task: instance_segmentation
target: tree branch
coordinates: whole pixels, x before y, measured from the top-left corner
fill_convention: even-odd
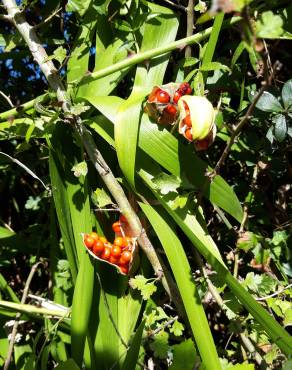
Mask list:
[[[8,15],[12,20],[15,26],[21,35],[24,39],[30,50],[35,60],[41,69],[45,76],[48,82],[52,89],[56,92],[57,96],[59,102],[62,102],[62,107],[65,112],[69,112],[70,102],[66,92],[65,88],[52,61],[48,60],[48,56],[39,39],[33,27],[28,23],[14,0],[3,0],[4,7],[6,8]]]
[[[187,14],[187,33],[186,35],[187,37],[192,36],[194,27],[194,0],[190,0],[188,1]],[[185,56],[186,58],[191,57],[192,53],[191,52],[191,47],[192,46],[188,45],[185,50]]]

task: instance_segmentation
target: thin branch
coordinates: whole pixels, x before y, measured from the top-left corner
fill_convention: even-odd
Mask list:
[[[187,11],[187,8],[182,5],[171,2],[173,1],[167,0],[162,0],[175,8],[178,8],[176,9],[181,10],[185,12]]]
[[[45,189],[46,190],[49,192],[51,191],[49,187],[47,187],[41,179],[31,170],[25,165],[17,159],[12,157],[9,155],[5,153],[0,151],[0,154],[8,158],[13,162],[17,164],[21,167],[34,178],[38,180],[42,185]]]
[[[155,48],[142,52],[138,53],[127,58],[119,62],[105,68],[99,70],[83,77],[79,80],[73,81],[77,84],[84,84],[89,82],[106,76],[129,67],[160,56],[177,49],[181,49],[188,45],[198,43],[203,40],[210,36],[212,30],[212,26],[191,36],[178,40],[172,42],[166,45]],[[223,21],[222,29],[229,27],[234,24],[242,20],[242,17],[234,17],[224,22]]]
[[[65,112],[69,111],[70,102],[68,97],[64,86],[53,63],[49,58],[38,37],[33,27],[28,23],[14,0],[2,0],[3,4],[7,12],[9,17],[11,17],[15,26],[24,39],[30,50],[35,60],[44,74],[50,85],[57,95],[58,101],[62,103],[62,107]]]
[[[173,323],[178,320],[178,318],[180,317],[176,316],[170,319],[162,325],[156,329],[152,331],[151,330],[148,334],[147,333],[148,337],[153,337],[163,330],[165,329]]]
[[[240,234],[244,231],[246,224],[248,220],[248,213],[251,201],[251,199],[250,199],[244,203],[243,212],[244,210],[243,218],[238,232],[240,236]],[[252,180],[250,186],[250,192],[249,190],[248,196],[250,196],[252,195],[256,185],[257,179],[258,174],[259,170],[258,164],[256,164],[253,171]]]
[[[240,333],[239,335],[242,342],[244,346],[248,351],[254,358],[255,362],[260,366],[262,366],[264,363],[265,365],[265,360],[263,358],[256,349],[252,342],[250,340],[244,333]]]
[[[190,0],[188,1],[187,14],[187,31],[186,35],[187,37],[192,36],[194,27],[194,0]],[[191,47],[192,46],[188,45],[185,50],[185,56],[186,58],[191,57],[192,53]]]
[[[215,175],[219,173],[221,167],[224,163],[230,151],[232,146],[237,138],[238,138],[241,132],[244,127],[249,121],[252,116],[252,115],[257,103],[265,91],[270,85],[272,81],[274,76],[273,75],[269,75],[266,80],[262,82],[262,85],[260,89],[256,95],[253,100],[242,119],[240,121],[235,128],[231,136],[229,141],[224,150],[213,171],[214,176]],[[279,70],[280,66],[280,64],[275,62],[275,66],[273,70]]]
[[[52,18],[54,18],[62,9],[63,8],[58,8],[60,9],[55,10],[52,14],[45,19],[43,21],[36,25],[34,27],[35,30],[40,28],[50,22]]]
[[[48,97],[48,94],[44,94],[40,96],[39,96],[36,98],[26,102],[14,108],[4,112],[0,113],[0,122],[5,121],[13,117],[13,118],[26,111],[34,107],[35,103],[37,102],[41,103],[45,101]]]
[[[3,20],[8,22],[12,22],[12,18],[10,16],[2,14],[0,14],[0,20]]]
[[[292,287],[292,283],[290,284],[274,293],[264,297],[256,298],[257,301],[263,301],[273,297],[277,296],[286,290]]]
[[[19,322],[20,314],[21,313],[17,313],[12,330],[11,337],[7,354],[3,370],[8,370],[9,367],[11,362],[13,351],[16,336]],[[21,300],[21,304],[24,304],[26,300],[31,282],[34,275],[38,267],[41,263],[42,262],[37,262],[37,263],[33,265],[26,281]]]
[[[13,109],[14,107],[14,105],[11,100],[9,96],[8,96],[0,90],[0,94],[8,103]]]

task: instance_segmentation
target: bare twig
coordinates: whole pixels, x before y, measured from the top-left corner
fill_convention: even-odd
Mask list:
[[[17,313],[15,319],[14,324],[12,330],[11,337],[7,354],[3,370],[8,370],[11,362],[13,351],[16,336],[19,322],[19,319],[21,315],[20,313]],[[23,292],[21,300],[21,304],[24,304],[28,295],[29,288],[33,277],[38,267],[41,263],[42,262],[37,262],[37,263],[33,265],[27,279]]]
[[[178,320],[178,316],[176,316],[170,319],[162,325],[156,329],[152,331],[151,330],[148,334],[148,337],[153,337],[163,330],[165,329],[172,324],[177,320]]]
[[[44,74],[48,81],[52,89],[56,92],[58,100],[62,103],[62,107],[65,112],[69,112],[70,102],[63,84],[53,63],[49,58],[38,37],[33,27],[28,23],[14,0],[2,0],[3,4],[7,11],[8,15],[12,19],[15,26],[24,39],[30,50],[35,60]]]
[[[187,11],[187,8],[180,4],[177,4],[169,0],[165,0],[163,1],[174,7],[175,8],[176,8],[185,12]]]
[[[0,14],[0,20],[3,20],[8,22],[12,22],[12,18],[10,16],[2,14]]]
[[[256,298],[257,301],[263,301],[273,297],[277,296],[286,290],[292,287],[292,284],[290,284],[285,287],[281,289],[276,292],[274,292],[274,293],[264,297]]]
[[[214,175],[218,174],[222,165],[223,165],[229,153],[232,146],[244,127],[249,121],[252,115],[257,103],[265,91],[270,85],[275,75],[268,75],[266,80],[262,82],[262,86],[256,95],[253,100],[242,119],[240,121],[235,128],[231,136],[229,141],[224,150],[213,171]],[[280,69],[280,65],[277,61],[272,71]],[[268,68],[265,66],[265,70]],[[266,66],[266,62],[265,65]]]
[[[63,8],[58,8],[60,9],[57,9],[50,15],[48,17],[38,24],[34,26],[34,28],[35,30],[40,28],[44,25],[50,22],[52,18],[54,18],[62,9]]]
[[[186,37],[188,37],[192,35],[193,34],[194,26],[194,0],[190,0],[188,1],[187,14],[187,30]],[[185,51],[185,56],[186,58],[191,57],[192,53],[191,46],[189,45],[187,45]]]
[[[254,358],[255,362],[260,366],[264,364],[265,364],[265,362],[262,356],[257,351],[255,347],[248,337],[243,333],[240,333],[239,335],[242,342],[244,346],[248,351]]]
[[[12,157],[9,155],[5,153],[0,151],[0,154],[5,156],[11,160],[13,162],[17,164],[21,167],[34,178],[38,180],[42,185],[45,189],[46,190],[50,192],[50,188],[46,186],[42,180],[32,171],[25,165],[17,159]]]
[[[251,201],[251,199],[250,199],[244,203],[243,212],[243,216],[239,230],[239,236],[244,231],[246,224],[248,220],[248,213]],[[251,195],[253,192],[255,188],[259,169],[257,164],[256,164],[253,171],[252,180],[250,185],[250,189],[249,194]]]
[[[12,108],[14,108],[14,105],[11,100],[9,96],[8,96],[0,90],[0,94],[8,103],[11,107]]]

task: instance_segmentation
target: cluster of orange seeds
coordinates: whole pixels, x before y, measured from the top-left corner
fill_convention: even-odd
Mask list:
[[[127,221],[122,214],[119,221],[115,222],[112,226],[112,228],[116,235],[114,242],[110,243],[104,236],[99,236],[96,232],[92,232],[88,234],[84,234],[83,241],[90,254],[99,259],[105,261],[118,267],[122,274],[128,274],[130,265],[133,257],[133,249],[134,247],[133,238],[124,235],[124,226],[127,226]]]
[[[178,109],[177,105],[180,98],[185,95],[189,95],[193,92],[190,86],[186,81],[182,83],[172,83],[165,85],[159,86],[155,86],[148,97],[147,102],[146,110],[149,116],[153,118],[157,123],[165,125],[173,125],[177,121],[178,117]]]

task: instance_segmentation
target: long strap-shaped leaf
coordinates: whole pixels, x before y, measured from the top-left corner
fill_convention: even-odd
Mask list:
[[[165,221],[165,217],[157,212],[149,205],[140,203],[141,208],[149,220],[160,240],[169,262],[180,292],[187,316],[205,368],[210,370],[221,369],[216,349],[206,316],[195,284],[192,278],[192,272],[187,258],[182,245],[180,241],[174,232],[172,227]]]
[[[94,271],[93,266],[85,249],[82,242],[81,232],[90,232],[92,228],[90,213],[91,213],[87,188],[87,183],[73,176],[71,169],[76,162],[80,160],[81,156],[81,151],[74,143],[73,137],[71,131],[62,124],[56,124],[51,142],[55,151],[51,153],[50,160],[50,167],[53,191],[58,220],[61,227],[61,231],[72,273],[76,280],[76,278],[73,274],[79,267],[73,298],[72,311],[71,334],[72,356],[77,363],[81,366],[83,358],[85,341],[87,335],[89,318],[91,309],[93,287],[94,281]]]
[[[173,209],[169,201],[156,190],[154,185],[151,180],[153,176],[149,173],[143,170],[140,170],[140,175],[156,197],[196,247],[200,253],[204,256],[213,269],[215,269],[220,276],[226,283],[234,294],[240,301],[243,305],[261,325],[271,338],[279,347],[287,355],[292,353],[292,338],[268,313],[241,285],[232,275],[222,262],[206,240],[206,233],[202,228],[200,231],[200,226],[198,222],[194,230],[194,224],[192,221],[191,210],[180,208]]]
[[[206,171],[211,169],[205,162],[198,157],[191,146],[185,146],[166,129],[162,129],[156,124],[150,121],[148,117],[144,114],[141,121],[138,142],[138,147],[151,157],[154,161],[158,163],[168,171],[176,176],[180,177],[183,174],[197,189],[204,188],[204,196],[216,205],[231,215],[240,222],[242,218],[242,209],[239,201],[233,190],[221,176],[217,175],[214,180],[205,187],[204,186],[206,178]],[[106,116],[110,120],[115,124],[116,112],[119,101],[119,97],[94,97],[89,101]],[[113,135],[112,126],[105,122],[103,118],[97,117],[92,121],[88,121],[91,127],[111,145],[115,145],[112,139]]]
[[[142,102],[145,96],[154,84],[161,83],[168,63],[169,55],[167,55],[150,62],[150,66],[140,65],[137,69],[133,91],[128,100],[121,104],[116,121],[115,130],[115,139],[118,158],[120,166],[125,176],[131,185],[134,186],[135,180],[136,149],[138,140],[139,124],[141,116]],[[169,9],[153,4],[148,3],[151,11],[159,14],[155,23],[146,23],[144,31],[144,35],[141,48],[141,52],[152,49],[161,45],[168,44],[175,40],[178,27],[178,20],[174,13]]]

